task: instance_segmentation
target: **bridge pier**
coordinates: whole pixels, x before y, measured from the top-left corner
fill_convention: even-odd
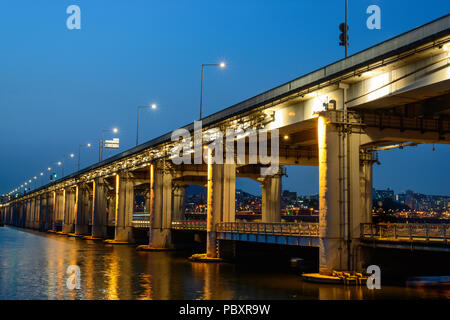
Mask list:
[[[207,206],[207,235],[206,258],[218,258],[217,245],[217,233],[215,229],[216,224],[220,222],[235,222],[235,190],[236,168],[236,164],[212,164],[212,151],[208,148],[208,161]]]
[[[107,215],[106,210],[107,206],[106,183],[103,178],[96,178],[93,183],[93,193],[92,224],[92,230],[91,234],[92,238],[105,238],[107,234]]]
[[[262,222],[281,222],[281,197],[282,187],[281,166],[278,173],[271,176],[266,176],[262,184]]]
[[[132,215],[134,208],[134,186],[133,181],[128,172],[124,172],[116,175],[115,200],[115,212],[116,216],[115,225],[115,234],[114,241],[119,242],[127,242],[131,243],[134,242],[131,223],[132,219]]]
[[[178,221],[183,220],[184,220],[185,202],[185,196],[186,186],[181,184],[174,184],[173,189],[173,197],[172,195],[173,201],[172,205],[173,209],[172,220]]]
[[[65,198],[64,203],[64,214],[63,219],[62,232],[67,233],[73,233],[74,229],[75,221],[74,222],[75,214],[76,196],[77,190],[71,189],[73,188],[69,188],[67,189],[63,189],[65,190],[64,194]]]
[[[40,207],[41,197],[39,196],[37,196],[33,199],[35,199],[34,214],[34,218],[33,229],[38,230],[39,230],[40,214]]]
[[[154,176],[153,191],[154,197],[153,212],[152,216],[153,220],[152,224],[153,228],[151,232],[151,242],[150,246],[156,248],[172,248],[171,232],[172,210],[172,181],[173,175],[169,168],[167,168],[165,163],[161,161],[154,165]]]
[[[356,251],[359,247],[360,237],[360,224],[371,222],[372,196],[372,154],[365,152],[361,149],[360,136],[365,134],[364,132],[343,134],[342,127],[333,123],[336,119],[328,114],[322,114],[318,120],[319,170],[319,244],[320,248],[319,261],[320,273],[329,274],[334,270],[342,270],[361,271],[363,261],[358,261]]]
[[[88,235],[89,217],[89,192],[88,187],[86,183],[82,183],[77,185],[76,200],[76,205],[75,226],[74,231],[75,235]]]

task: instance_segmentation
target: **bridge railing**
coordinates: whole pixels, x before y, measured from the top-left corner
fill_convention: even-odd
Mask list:
[[[361,239],[382,240],[393,240],[437,242],[441,242],[445,244],[449,244],[450,228],[450,224],[429,224],[407,223],[383,224],[363,223],[365,224],[361,224]]]
[[[186,220],[188,221],[172,221],[171,225],[172,229],[179,230],[194,230],[205,231],[206,229],[206,221],[190,220]]]
[[[136,228],[149,228],[149,212],[133,212],[132,217],[132,226]]]
[[[319,236],[319,228],[318,223],[308,223],[304,222],[296,223],[268,223],[246,222],[224,222],[216,224],[216,229],[218,232],[239,233],[262,234],[277,235],[306,236],[315,237]]]

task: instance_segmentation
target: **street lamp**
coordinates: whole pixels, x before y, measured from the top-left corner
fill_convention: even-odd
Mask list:
[[[152,104],[151,106],[137,106],[137,127],[136,142],[136,146],[138,145],[139,133],[139,110],[145,108],[150,108],[154,110],[158,107],[157,106],[156,104]]]
[[[113,130],[109,129],[103,129],[102,132],[102,139],[100,140],[99,147],[99,160],[101,163],[102,159],[103,150],[104,138],[104,133],[106,132],[110,132],[117,133],[118,131],[118,129],[116,128],[111,129]]]
[[[64,177],[64,164],[65,156],[63,156],[62,161],[58,161],[57,163],[59,167],[60,165],[62,168],[62,173],[61,178]],[[72,153],[70,154],[69,155],[70,158],[74,158],[74,154]]]
[[[43,179],[44,173],[42,172],[40,173],[41,179],[41,186],[43,186]]]
[[[225,68],[226,64],[223,62],[222,62],[218,64],[202,64],[201,77],[201,89],[200,106],[200,121],[202,118],[202,109],[203,91],[203,80],[204,68],[210,66],[217,66],[221,68]]]
[[[80,143],[79,147],[78,152],[79,150],[78,155],[78,167],[77,165],[78,170],[77,171],[81,170],[80,169],[80,159],[81,149],[82,147],[86,147],[90,148],[92,146],[90,145],[92,144],[88,143],[85,145],[81,145]]]

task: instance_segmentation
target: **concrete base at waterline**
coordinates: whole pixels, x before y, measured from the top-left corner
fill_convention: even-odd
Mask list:
[[[172,248],[160,248],[154,247],[147,245],[139,245],[136,249],[136,251],[143,251],[156,252],[169,251],[173,251],[176,249]]]
[[[108,240],[104,240],[104,243],[108,244],[121,245],[128,245],[133,244],[132,242],[120,241],[119,241],[112,239],[106,239]]]
[[[207,257],[207,254],[193,254],[192,256],[188,258],[189,261],[194,262],[205,262],[209,263],[214,262],[223,262],[223,259],[219,258],[213,258]]]
[[[68,235],[67,233],[67,236],[71,237],[82,238],[87,236],[85,235],[77,234],[73,233],[69,233]]]
[[[90,236],[82,236],[82,239],[89,240],[102,241],[106,239],[103,238],[96,237]]]

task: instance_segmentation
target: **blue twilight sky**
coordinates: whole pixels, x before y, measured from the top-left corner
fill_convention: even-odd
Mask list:
[[[77,153],[79,144],[90,142],[94,147],[82,150],[82,168],[98,160],[98,143],[102,129],[118,128],[122,151],[135,145],[136,106],[156,102],[160,108],[156,111],[144,110],[141,115],[141,141],[169,132],[198,118],[201,64],[227,61],[226,69],[208,68],[205,75],[204,108],[206,114],[210,114],[344,57],[343,48],[338,46],[339,24],[344,18],[344,0],[313,1],[267,0],[175,0],[171,1],[131,0],[70,0],[2,0],[0,6],[0,193],[5,193],[18,186],[70,153]],[[450,2],[445,0],[412,1],[374,0],[349,0],[350,54],[361,50],[449,13]],[[381,166],[374,166],[374,188],[392,187],[397,193],[407,189],[430,194],[450,194],[450,146],[438,145],[433,153],[432,146],[426,145],[404,150],[380,152]],[[302,194],[318,193],[318,168],[290,167],[283,187]],[[372,4],[380,5],[382,15],[381,30],[368,30],[366,26],[366,8]],[[68,30],[66,26],[66,9],[71,3],[81,7],[81,30]],[[257,184],[240,180],[238,186],[259,194]],[[66,160],[66,173],[76,169],[76,160]],[[115,153],[108,149],[105,158]]]

